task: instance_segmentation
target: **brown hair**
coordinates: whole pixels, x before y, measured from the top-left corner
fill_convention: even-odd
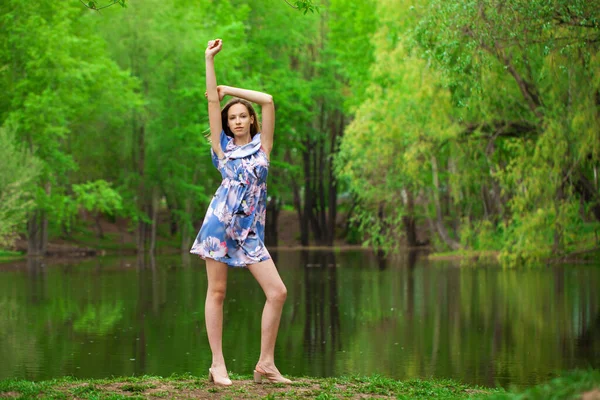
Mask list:
[[[254,120],[250,127],[250,134],[252,139],[256,134],[260,132],[260,126],[259,122],[258,117],[251,103],[243,99],[239,98],[234,98],[226,103],[221,112],[222,128],[227,136],[234,137],[228,125],[228,111],[230,107],[236,104],[240,104],[245,105],[250,115]]]

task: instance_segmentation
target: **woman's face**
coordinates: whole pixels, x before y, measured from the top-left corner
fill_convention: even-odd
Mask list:
[[[228,118],[227,122],[230,130],[234,135],[236,137],[244,137],[250,134],[250,127],[254,120],[253,116],[251,116],[247,108],[244,104],[238,103],[231,106],[228,110]]]

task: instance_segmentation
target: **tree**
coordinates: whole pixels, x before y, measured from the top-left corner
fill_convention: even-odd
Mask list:
[[[545,259],[572,251],[582,239],[582,224],[587,217],[579,212],[581,202],[586,203],[597,220],[598,188],[590,178],[598,164],[598,131],[597,71],[593,67],[598,51],[600,27],[593,17],[598,13],[598,4],[586,2],[528,2],[517,0],[506,2],[472,1],[469,6],[456,2],[432,2],[431,6],[437,11],[425,19],[417,35],[420,44],[452,84],[453,97],[463,125],[462,138],[478,144],[490,172],[486,183],[500,218],[491,218],[492,225],[503,222],[498,228],[505,232],[503,257],[509,262]],[[593,82],[590,86],[580,83]]]
[[[120,212],[123,208],[121,195],[113,189],[109,183],[103,180],[97,180],[99,181],[89,182],[83,184],[73,185],[73,190],[76,197],[76,202],[85,210],[93,214],[97,229],[98,238],[104,238],[104,234],[100,222],[101,215],[110,215],[114,216]]]
[[[0,12],[0,35],[3,39],[1,43],[0,62],[7,67],[0,71],[0,89],[5,95],[0,102],[0,124],[14,131],[16,136],[41,162],[35,199],[36,206],[29,215],[28,232],[30,254],[41,254],[45,253],[48,231],[48,215],[56,204],[63,204],[62,197],[69,196],[70,184],[70,174],[78,167],[68,148],[76,132],[80,134],[88,132],[87,128],[105,113],[118,114],[124,109],[123,105],[134,102],[133,81],[107,57],[103,43],[83,21],[85,14],[76,4],[66,5],[48,2],[38,3],[7,1]],[[109,127],[114,118],[108,121]]]
[[[33,201],[35,190],[34,183],[38,174],[41,163],[27,149],[19,148],[16,144],[13,134],[3,128],[0,128],[0,205],[0,248],[12,247],[15,239],[27,220],[27,214],[35,206]]]
[[[277,107],[276,141],[272,157],[274,161],[269,186],[269,193],[274,204],[292,203],[296,209],[301,229],[300,240],[303,245],[308,245],[311,234],[315,243],[331,245],[335,237],[335,223],[337,215],[337,199],[338,185],[334,174],[332,161],[350,113],[348,105],[346,109],[344,94],[359,86],[358,80],[351,82],[351,77],[359,77],[369,66],[368,58],[372,52],[367,39],[373,27],[372,1],[360,1],[348,6],[342,2],[332,1],[321,15],[297,16],[284,9],[273,8],[265,3],[257,2],[252,7],[251,22],[254,29],[250,31],[249,41],[258,50],[252,53],[251,74],[260,73],[259,85],[274,95]],[[367,58],[365,62],[353,62],[357,55]],[[273,219],[277,211],[275,205],[267,220]],[[293,21],[294,30],[290,30],[287,21]],[[347,37],[353,38],[350,47]]]
[[[526,261],[538,261],[566,254],[588,240],[583,226],[590,217],[598,218],[599,190],[592,177],[598,165],[598,130],[597,72],[592,66],[597,57],[599,32],[594,16],[598,6],[582,2],[575,4],[542,2],[475,0],[469,3],[432,1],[425,5],[407,1],[396,7],[389,2],[380,2],[378,31],[374,38],[378,58],[372,69],[372,79],[366,100],[362,103],[342,142],[342,153],[338,159],[339,171],[361,199],[359,222],[369,236],[386,249],[397,247],[398,227],[402,224],[411,244],[410,230],[415,218],[428,224],[432,236],[441,247],[496,249],[502,251],[504,261],[510,264]]]

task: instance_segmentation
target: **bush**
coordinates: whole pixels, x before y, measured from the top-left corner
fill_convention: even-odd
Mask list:
[[[0,248],[11,248],[19,232],[25,225],[28,212],[34,207],[33,196],[35,189],[35,183],[41,168],[41,162],[22,146],[17,146],[13,134],[4,128],[0,128]]]

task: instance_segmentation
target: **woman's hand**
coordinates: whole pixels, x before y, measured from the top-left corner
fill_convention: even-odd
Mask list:
[[[217,87],[217,91],[219,98],[219,102],[223,100],[223,98],[227,95],[225,86],[220,85],[218,86]],[[206,91],[205,93],[205,97],[208,98],[208,95]]]
[[[205,51],[205,57],[210,58],[208,57],[213,58],[222,48],[222,40],[220,39],[217,39],[209,41],[207,47]]]

